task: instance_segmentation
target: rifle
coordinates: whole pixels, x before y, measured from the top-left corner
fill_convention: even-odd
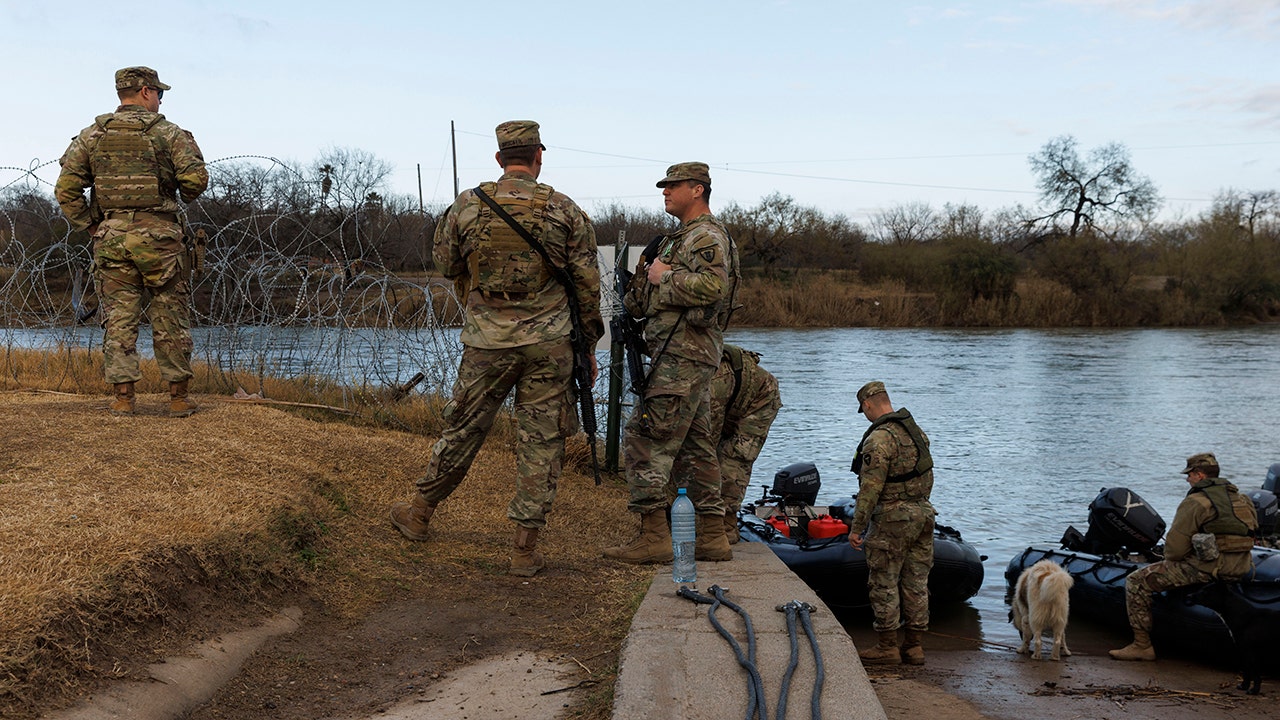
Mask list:
[[[636,318],[627,310],[622,302],[634,277],[634,273],[621,267],[615,267],[615,290],[619,299],[619,310],[611,320],[611,333],[623,344],[627,373],[630,381],[629,390],[636,395],[635,406],[642,423],[648,422],[644,401],[649,379],[643,358],[649,353],[644,337],[646,318]],[[642,251],[638,267],[645,267],[654,259],[665,236],[659,234]]]
[[[591,363],[594,353],[593,348],[589,346],[583,330],[576,290],[567,271],[553,263],[544,247],[518,222],[480,188],[476,187],[473,192],[528,243],[541,257],[553,278],[563,286],[566,291],[572,329],[570,339],[574,357],[573,380],[578,396],[581,424],[588,437],[593,474],[596,486],[601,484],[596,439],[598,428],[594,402]]]

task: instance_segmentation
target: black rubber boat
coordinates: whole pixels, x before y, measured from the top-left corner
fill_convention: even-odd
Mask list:
[[[743,541],[764,543],[834,611],[851,610],[869,606],[867,582],[868,572],[864,551],[849,546],[847,520],[851,519],[855,500],[847,499],[833,505],[813,506],[820,487],[818,471],[812,463],[797,463],[784,468],[775,475],[773,487],[764,486],[764,496],[757,501],[743,505],[738,514],[740,536]],[[952,528],[938,525],[934,537],[934,564],[929,577],[930,601],[933,606],[956,604],[966,601],[978,592],[984,578],[983,557]]]

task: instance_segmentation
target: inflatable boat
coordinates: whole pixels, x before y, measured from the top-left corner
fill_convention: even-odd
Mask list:
[[[1125,602],[1125,580],[1130,573],[1160,558],[1163,549],[1158,543],[1166,526],[1162,518],[1135,493],[1125,488],[1103,489],[1090,505],[1088,532],[1083,535],[1069,526],[1058,546],[1030,546],[1012,558],[1005,572],[1006,590],[1010,597],[1022,571],[1041,560],[1050,560],[1062,566],[1076,579],[1070,594],[1072,617],[1083,617],[1113,628],[1127,637],[1129,627]],[[1153,604],[1153,640],[1158,650],[1173,648],[1215,661],[1227,661],[1234,650],[1232,636],[1216,611],[1197,603],[1195,586],[1156,594]],[[1259,612],[1280,613],[1280,550],[1256,545],[1253,551],[1254,573],[1237,583],[1228,583],[1228,590],[1243,598]],[[1260,541],[1274,546],[1276,496],[1266,489],[1248,492],[1264,521],[1260,527]]]
[[[784,468],[775,475],[773,486],[762,486],[764,493],[759,500],[743,505],[738,514],[741,541],[764,543],[834,611],[846,611],[869,606],[865,550],[850,547],[847,521],[853,517],[855,499],[848,499],[832,505],[814,506],[821,481],[813,463],[797,463]],[[986,558],[962,539],[960,531],[939,524],[934,532],[934,564],[929,577],[930,603],[935,606],[960,603],[976,595],[984,578],[983,562]]]

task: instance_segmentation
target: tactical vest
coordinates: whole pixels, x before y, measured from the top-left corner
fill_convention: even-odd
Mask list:
[[[126,115],[103,115],[94,121],[103,132],[90,152],[90,161],[94,176],[94,196],[98,206],[104,210],[159,210],[165,199],[161,189],[161,165],[153,139],[148,135],[148,131],[163,118],[158,115],[146,121]]]
[[[891,422],[901,425],[908,433],[917,451],[917,460],[912,470],[902,474],[886,476],[886,483],[902,483],[917,478],[932,469],[933,465],[927,441],[914,419],[904,407],[893,412],[885,414],[872,423],[865,433],[856,450],[851,469],[855,473],[861,473],[863,462],[862,450],[869,435],[877,428]]]
[[[481,204],[479,242],[476,251],[476,286],[483,292],[530,293],[541,290],[552,278],[541,257],[506,221],[496,215],[486,204]],[[545,210],[554,190],[550,185],[538,184],[532,197],[526,198],[503,197],[500,203],[504,210],[541,243],[545,222]],[[497,184],[492,182],[482,183],[480,188],[491,197],[497,199]]]
[[[1215,512],[1215,518],[1204,525],[1201,531],[1211,533],[1217,536],[1242,536],[1249,537],[1253,535],[1253,530],[1242,520],[1235,515],[1231,495],[1227,489],[1227,481],[1222,479],[1208,479],[1203,487],[1194,487],[1188,492],[1193,493],[1201,493],[1210,501]]]

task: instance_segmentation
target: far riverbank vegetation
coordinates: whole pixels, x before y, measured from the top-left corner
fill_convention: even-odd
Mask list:
[[[1280,315],[1280,192],[1225,188],[1199,216],[1155,220],[1163,201],[1153,183],[1134,168],[1124,145],[1111,143],[1082,154],[1072,136],[1054,138],[1028,160],[1041,192],[1037,204],[989,210],[966,204],[906,202],[882,209],[864,223],[816,209],[780,191],[751,206],[711,204],[738,244],[745,279],[733,323],[748,326],[820,327],[863,326],[1085,327],[1216,325],[1275,321]],[[209,237],[207,262],[233,279],[197,289],[196,304],[249,297],[255,292],[276,298],[269,314],[256,306],[241,318],[215,314],[223,322],[317,321],[289,298],[330,279],[346,292],[360,276],[395,279],[378,286],[377,305],[398,327],[451,314],[432,296],[446,286],[431,283],[431,238],[444,207],[422,207],[416,198],[386,192],[392,165],[364,151],[332,147],[307,166],[293,167],[279,161],[229,160],[211,164],[211,189],[188,209],[189,222]],[[9,311],[39,316],[58,302],[41,294],[82,285],[87,269],[86,236],[70,233],[51,195],[40,188],[12,183],[0,193],[0,293]],[[622,232],[632,247],[674,227],[673,220],[647,202],[642,209],[616,204],[590,208],[600,245],[613,245]]]

